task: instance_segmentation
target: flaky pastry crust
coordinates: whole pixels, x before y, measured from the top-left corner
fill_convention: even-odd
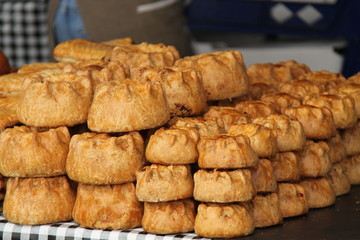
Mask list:
[[[137,81],[147,81],[147,80],[160,82],[163,86],[170,110],[172,116],[191,116],[201,114],[205,109],[207,100],[205,94],[202,79],[200,73],[195,68],[173,67],[166,67],[162,68],[158,67],[145,67],[132,69],[131,74],[131,78]]]
[[[87,132],[86,133],[74,135],[71,139],[70,143],[69,152],[66,163],[66,171],[68,176],[73,180],[81,183],[101,185],[102,184],[119,184],[127,182],[132,182],[136,180],[135,172],[143,167],[145,161],[144,156],[144,143],[142,137],[138,132],[134,132],[118,137],[112,137],[107,134],[99,134]]]
[[[300,165],[300,172],[302,177],[313,177],[326,176],[332,166],[332,160],[330,156],[330,149],[327,143],[323,141],[316,142],[309,140],[307,140],[304,150],[298,152],[298,154]]]
[[[307,213],[309,209],[305,192],[304,188],[300,184],[296,183],[279,183],[278,186],[278,194],[281,212],[282,212],[284,218],[298,216],[302,215]]]
[[[199,168],[214,169],[232,169],[250,167],[255,166],[258,162],[258,156],[252,148],[248,137],[244,135],[238,135],[234,136],[230,135],[223,134],[217,135],[202,137],[199,142],[197,146],[199,154],[198,162]]]
[[[219,100],[237,97],[247,94],[249,87],[249,83],[242,54],[239,51],[229,50],[227,51],[220,51],[216,52],[199,54],[182,58],[176,61],[175,66],[192,67],[198,68],[202,76],[203,84],[205,91],[208,100]]]
[[[334,119],[336,128],[341,129],[353,127],[357,121],[357,118],[355,110],[353,98],[347,95],[319,94],[321,95],[308,95],[304,96],[303,100],[303,104],[308,105],[319,107],[326,107],[332,112]]]
[[[45,177],[65,175],[65,165],[69,147],[70,137],[69,130],[65,127],[61,127],[54,129],[49,129],[44,131],[40,131],[34,128],[30,128],[26,126],[16,126],[13,128],[6,128],[0,135],[0,171],[2,175],[9,177]]]
[[[125,81],[112,81],[99,84],[95,91],[94,98],[89,111],[88,122],[89,129],[96,132],[126,132],[154,128],[165,124],[170,118],[170,110],[161,83],[148,81],[149,82],[142,83],[129,80]]]
[[[260,228],[267,227],[275,225],[282,223],[283,219],[282,213],[280,209],[280,204],[278,194],[274,192],[275,193],[271,193],[264,195],[256,195],[256,196],[252,203],[252,210],[255,226],[256,228]]]
[[[299,181],[301,176],[300,173],[300,163],[298,157],[298,155],[294,152],[284,152],[280,153],[277,153],[275,157],[271,159],[271,164],[272,164],[275,177],[278,182],[292,182]]]
[[[303,149],[306,141],[306,137],[301,123],[297,120],[292,119],[288,116],[283,114],[272,114],[264,117],[255,118],[252,122],[256,124],[259,124],[272,129],[273,133],[276,137],[277,144],[279,152],[296,151]]]
[[[328,108],[324,107],[319,107],[307,105],[302,105],[300,106],[287,108],[283,113],[294,119],[297,119],[302,124],[303,128],[305,134],[308,139],[327,139],[335,136],[336,132],[336,128],[334,119],[332,113]]]
[[[231,125],[228,131],[228,135],[235,135],[242,134],[248,137],[250,141],[251,146],[258,156],[262,158],[271,157],[275,156],[278,151],[276,136],[274,135],[272,130],[262,125],[251,123],[245,123],[241,124],[235,124]]]
[[[194,185],[190,167],[189,165],[170,165],[168,166],[156,164],[149,165],[151,166],[146,166],[142,169],[136,172],[137,182],[136,191],[136,195],[139,201],[146,202],[162,202],[190,198],[193,196],[193,191]]]
[[[240,202],[250,201],[255,197],[256,193],[252,178],[252,174],[251,170],[247,169],[239,169],[231,171],[210,170],[210,171],[199,169],[194,175],[194,199],[198,201],[205,202],[223,203]]]
[[[197,144],[199,140],[199,135],[198,131],[194,128],[190,127],[175,127],[169,129],[161,128],[156,131],[153,135],[151,135],[145,151],[147,161],[154,163],[169,165],[174,164],[188,164],[195,163],[198,157]]]
[[[230,238],[244,236],[251,234],[254,230],[254,222],[251,211],[246,204],[226,204],[204,203],[200,203],[195,220],[195,233],[200,236],[204,237],[213,238]]]
[[[97,229],[128,229],[140,226],[143,213],[143,205],[136,199],[135,190],[135,186],[133,183],[129,183],[113,185],[89,185],[80,183],[78,186],[76,200],[72,213],[75,222],[79,224],[82,227]]]
[[[75,201],[76,194],[74,189],[72,189],[66,177],[64,176],[60,176],[58,177],[36,178],[10,178],[7,180],[6,193],[3,208],[3,214],[8,221],[19,224],[28,225],[38,225],[72,220],[72,214],[71,214]]]
[[[228,132],[229,129],[232,124],[247,123],[249,122],[249,117],[245,114],[243,114],[233,108],[234,107],[211,106],[208,110],[204,115],[204,119],[214,118],[218,121],[220,125],[224,127],[225,132]]]
[[[181,200],[155,203],[147,202],[144,203],[144,214],[142,220],[142,228],[147,232],[155,234],[171,234],[188,232],[194,230],[194,225],[196,213],[195,212],[195,205],[193,199],[185,199]]]
[[[336,200],[336,196],[334,191],[329,181],[326,177],[320,177],[322,178],[310,179],[304,179],[300,181],[301,186],[304,188],[307,201],[309,208],[319,208],[326,207],[330,206],[334,204]]]
[[[255,188],[257,193],[263,193],[276,192],[277,190],[277,183],[272,165],[270,160],[268,159],[259,159],[259,163],[254,167],[252,169],[252,177]]]
[[[46,76],[36,75],[30,78],[25,79],[22,86],[21,95],[17,111],[20,122],[30,126],[43,127],[72,126],[86,122],[93,95],[92,84],[89,78],[68,73],[70,74],[57,74]]]
[[[347,177],[341,164],[340,163],[336,163],[335,165],[334,163],[327,176],[327,177],[334,191],[336,196],[338,196],[346,194],[351,191],[351,184],[348,177]]]

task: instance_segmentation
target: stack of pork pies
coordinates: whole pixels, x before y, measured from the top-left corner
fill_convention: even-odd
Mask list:
[[[255,229],[281,224],[285,218],[307,214],[309,209],[331,206],[336,200],[336,196],[348,193],[352,184],[360,184],[360,74],[346,80],[342,75],[325,71],[311,71],[308,66],[292,61],[251,65],[246,69],[241,52],[230,50],[196,55],[181,58],[177,50],[170,45],[145,43],[135,44],[130,37],[100,43],[82,39],[69,40],[56,46],[53,53],[58,62],[29,64],[22,67],[17,72],[0,76],[1,103],[17,104],[16,121],[6,122],[0,136],[0,173],[6,178],[6,192],[4,202],[4,215],[9,222],[34,225],[73,220],[81,226],[96,229],[126,229],[141,227],[147,232],[157,234],[174,234],[194,231],[199,236],[213,238],[229,238],[252,234]]]

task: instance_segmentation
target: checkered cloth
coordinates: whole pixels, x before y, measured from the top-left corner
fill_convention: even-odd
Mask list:
[[[85,239],[89,240],[108,239],[114,240],[118,239],[141,240],[163,240],[186,239],[208,239],[200,237],[193,233],[180,234],[176,235],[158,235],[146,233],[142,228],[138,228],[126,230],[96,230],[79,227],[75,222],[65,222],[43,225],[34,226],[13,224],[7,221],[1,213],[0,218],[0,239],[10,239],[33,240],[43,240],[48,239],[65,240],[76,240]]]
[[[11,66],[15,67],[19,67],[25,64],[36,62],[49,62],[51,58],[51,54],[49,45],[47,12],[48,8],[48,0],[0,0],[0,48],[6,55],[9,59]]]

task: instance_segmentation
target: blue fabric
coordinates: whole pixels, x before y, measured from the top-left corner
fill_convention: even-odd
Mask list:
[[[79,38],[87,39],[88,37],[86,33],[85,27],[81,17],[79,13],[77,4],[76,0],[61,0],[58,7],[55,17],[54,23],[56,38],[57,43],[65,41],[72,39]]]

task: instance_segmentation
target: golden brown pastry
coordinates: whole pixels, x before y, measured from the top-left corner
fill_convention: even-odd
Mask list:
[[[225,133],[226,131],[227,133],[229,129],[232,124],[247,123],[249,122],[249,118],[246,114],[242,114],[236,110],[232,107],[211,106],[208,110],[204,115],[205,120],[206,119],[211,118],[215,118],[219,123],[219,125],[224,126]]]
[[[167,166],[163,165],[153,164],[149,166],[146,166],[142,169],[136,172],[137,182],[136,191],[136,195],[139,201],[146,202],[161,202],[177,200],[181,199],[190,198],[193,196],[193,191],[194,185],[190,167],[189,165],[171,165]]]
[[[268,84],[260,82],[256,82],[258,83],[251,83],[250,86],[248,94],[249,98],[249,99],[246,100],[260,100],[262,95],[266,95],[268,94],[270,95],[278,93],[278,91],[272,86]]]
[[[343,168],[344,171],[349,180],[352,185],[360,184],[360,155],[353,155],[355,156],[351,156],[341,161],[340,163]]]
[[[186,117],[180,118],[174,118],[170,121],[170,125],[176,127],[192,127],[196,129],[199,133],[200,137],[210,136],[225,133],[224,126],[220,125],[223,122],[218,122],[217,120],[213,118],[193,117]]]
[[[45,177],[65,175],[65,165],[69,147],[70,137],[69,130],[65,127],[61,127],[54,129],[43,130],[28,127],[26,126],[16,126],[13,128],[6,128],[0,135],[0,170],[1,174],[7,177]]]
[[[11,68],[7,57],[4,53],[4,52],[0,50],[0,75],[6,74],[10,72]]]
[[[231,171],[210,170],[210,171],[199,169],[194,175],[194,199],[198,201],[205,202],[224,203],[239,202],[243,202],[252,200],[256,194],[256,191],[253,183],[251,170],[247,169],[239,169]]]
[[[9,111],[13,111],[16,112],[20,98],[20,95],[12,95],[8,96],[0,96],[0,108],[5,108],[9,110]]]
[[[185,67],[194,67],[199,69],[201,73],[205,92],[208,100],[219,100],[237,97],[247,94],[249,87],[249,83],[242,54],[239,51],[229,50],[227,51],[221,51],[190,56],[182,58],[176,61],[175,65]]]
[[[204,203],[200,203],[197,210],[198,210],[195,220],[195,233],[200,236],[210,238],[230,238],[244,236],[251,234],[254,230],[254,221],[250,208],[245,204],[226,204]]]
[[[126,132],[154,128],[165,124],[170,118],[170,110],[162,87],[159,82],[151,82],[141,83],[129,80],[125,81],[112,81],[99,84],[95,91],[94,98],[89,111],[88,122],[89,129],[96,132]]]
[[[354,106],[354,100],[350,96],[346,95],[321,94],[319,95],[308,95],[304,96],[303,100],[303,104],[308,105],[319,107],[327,107],[332,112],[334,119],[336,128],[341,129],[353,127],[357,121],[357,118]]]
[[[41,127],[75,126],[74,125],[86,122],[93,94],[91,80],[86,77],[73,74],[56,74],[52,75],[46,76],[37,75],[26,79],[23,84],[17,112],[20,122],[30,126]]]
[[[197,144],[199,140],[199,134],[195,128],[189,127],[176,127],[168,129],[161,128],[156,131],[153,135],[151,135],[145,151],[147,161],[154,163],[169,165],[176,164],[188,164],[195,163],[198,157]]]
[[[168,234],[183,233],[195,230],[194,229],[195,215],[195,205],[193,199],[185,199],[181,200],[155,203],[147,202],[144,203],[144,214],[142,220],[142,228],[147,232],[155,234]]]
[[[191,116],[201,114],[205,109],[207,101],[200,73],[194,68],[170,67],[166,67],[162,68],[158,67],[143,67],[141,68],[136,68],[131,70],[131,78],[137,81],[157,81],[161,83],[164,89],[165,93],[170,109],[171,115],[174,116]]]
[[[90,185],[81,183],[78,185],[76,199],[72,214],[74,221],[82,227],[97,229],[127,229],[141,226],[141,222],[143,214],[143,205],[136,199],[134,183],[129,183],[113,185]]]
[[[281,211],[284,218],[298,216],[303,215],[307,213],[309,209],[305,192],[304,188],[300,184],[296,183],[279,183],[278,186],[278,194],[280,206]]]
[[[132,182],[136,180],[135,172],[143,167],[144,163],[144,143],[142,137],[138,132],[134,132],[118,137],[112,137],[105,133],[101,134],[86,132],[86,133],[74,135],[71,139],[70,143],[69,152],[66,163],[66,172],[70,179],[81,183],[101,185],[102,184],[119,184],[127,182]]]
[[[313,71],[303,74],[299,77],[299,79],[304,80],[306,80],[317,83],[324,86],[326,90],[327,90],[340,83],[346,80],[342,74],[340,73],[331,72],[326,70],[321,70],[319,71]]]
[[[276,192],[277,190],[277,182],[275,177],[273,168],[270,160],[268,159],[259,159],[259,163],[254,167],[252,169],[252,177],[255,188],[257,193],[263,193]]]
[[[66,65],[68,63],[60,62],[37,62],[33,63],[27,64],[21,66],[18,70],[17,73],[35,73],[49,70],[53,70],[54,72],[58,72],[62,70]]]
[[[347,94],[353,98],[354,100],[354,105],[357,118],[360,118],[360,83],[358,84],[354,83],[350,83],[345,81],[337,84],[328,91],[331,94],[339,95],[343,94]]]
[[[6,191],[3,208],[3,213],[6,219],[10,222],[25,225],[36,225],[68,221],[72,219],[72,211],[75,201],[76,194],[74,189],[72,189],[66,177],[64,175],[59,177],[35,178],[10,178],[7,180]]]
[[[259,117],[265,117],[271,114],[279,113],[279,110],[276,105],[272,103],[259,100],[250,100],[246,101],[240,102],[234,106],[235,110],[239,111],[240,113],[247,114],[253,119]]]
[[[173,46],[168,46],[164,44],[152,44],[144,42],[143,43],[137,44],[119,45],[114,48],[111,55],[111,61],[117,61],[123,63],[127,65],[131,68],[136,67],[144,67],[151,66],[168,67],[173,66],[176,60],[180,58],[180,55],[177,49]]]
[[[124,45],[128,44],[132,44],[134,43],[134,39],[130,37],[126,37],[124,38],[120,38],[112,39],[107,41],[103,41],[102,43],[107,44],[113,46]]]
[[[228,131],[228,135],[237,135],[242,134],[248,137],[250,141],[251,146],[258,156],[262,158],[271,157],[275,156],[278,151],[277,142],[272,130],[262,125],[251,123],[245,123],[243,124],[237,124],[231,125]]]
[[[79,60],[98,59],[106,59],[110,58],[112,52],[114,47],[110,45],[102,43],[92,41],[85,39],[73,39],[66,41],[62,42],[55,46],[53,50],[53,55],[56,60],[60,62],[74,62]]]
[[[336,200],[336,196],[334,191],[329,181],[326,177],[320,177],[322,178],[310,179],[304,179],[300,181],[301,186],[304,188],[305,192],[306,199],[309,208],[319,208],[326,207],[330,206],[334,204]]]
[[[20,122],[16,113],[17,112],[8,108],[2,107],[0,109],[0,130],[7,128],[5,127],[10,127],[15,125],[19,123],[21,123]]]
[[[10,73],[8,74],[0,75],[0,96],[19,95],[21,91],[21,89],[24,79],[28,78],[28,77],[32,76],[31,74],[21,73]]]
[[[316,142],[310,141],[312,140],[307,140],[304,150],[298,152],[299,161],[300,165],[300,172],[302,177],[313,177],[326,176],[332,166],[332,160],[330,156],[330,149],[327,143],[323,141]]]
[[[269,102],[275,104],[280,113],[284,113],[287,108],[292,107],[297,107],[301,105],[301,101],[299,98],[284,92],[281,92],[277,93],[271,93],[263,94],[260,99],[262,101]]]
[[[339,162],[347,157],[347,154],[345,145],[338,131],[337,131],[336,135],[333,137],[329,139],[325,140],[328,144],[330,149],[330,156],[332,160],[333,163],[335,163]]]
[[[335,136],[336,132],[335,122],[332,113],[328,108],[324,107],[318,107],[307,105],[303,105],[296,107],[291,107],[285,110],[284,113],[294,119],[296,119],[301,122],[305,134],[308,139],[327,139]]]
[[[346,149],[346,153],[350,156],[360,154],[360,122],[358,121],[354,127],[345,129],[342,131],[341,136],[342,141]]]
[[[298,157],[298,155],[294,152],[284,152],[280,153],[277,153],[275,157],[271,159],[271,164],[272,164],[275,177],[278,182],[291,182],[300,180],[300,163]]]
[[[316,82],[314,82],[307,80],[294,80],[296,81],[286,82],[281,84],[278,88],[279,91],[282,92],[295,96],[299,98],[303,98],[305,95],[310,94],[320,94],[326,90],[324,86]]]
[[[283,114],[272,114],[265,117],[261,117],[253,119],[253,123],[262,125],[271,129],[272,129],[273,133],[276,137],[276,140],[279,152],[296,151],[301,150],[304,148],[306,140],[305,134],[301,123],[297,120],[292,119],[288,116]]]
[[[248,66],[247,72],[251,83],[255,83],[259,82],[268,84],[276,87],[283,82],[292,81],[290,80],[296,79],[300,76],[305,73],[310,72],[310,68],[306,65],[298,62],[294,60],[285,61],[274,63],[259,63]]]
[[[258,162],[258,156],[252,148],[248,137],[244,135],[238,135],[234,136],[228,135],[222,134],[224,135],[217,135],[202,137],[201,138],[197,146],[199,154],[198,162],[199,168],[214,169],[230,169],[243,168],[255,166]]]
[[[347,80],[347,82],[351,83],[360,84],[360,72],[358,72],[346,79]]]
[[[328,179],[334,191],[336,196],[338,196],[346,194],[350,191],[351,187],[351,184],[347,176],[346,175],[342,166],[340,163],[337,163],[333,165],[327,176]]]
[[[280,204],[278,194],[274,192],[275,193],[271,193],[264,195],[256,195],[256,196],[252,203],[253,203],[252,213],[253,215],[255,226],[256,228],[260,228],[267,227],[275,225],[282,223],[283,219],[282,213],[280,208]]]
[[[101,82],[107,82],[115,80],[120,81],[125,80],[130,77],[130,70],[128,66],[124,64],[115,61],[109,62],[101,60],[88,60],[84,61],[78,61],[74,63],[68,64],[63,68],[63,72],[68,73],[73,73],[75,74],[89,77],[92,81],[94,90]]]

